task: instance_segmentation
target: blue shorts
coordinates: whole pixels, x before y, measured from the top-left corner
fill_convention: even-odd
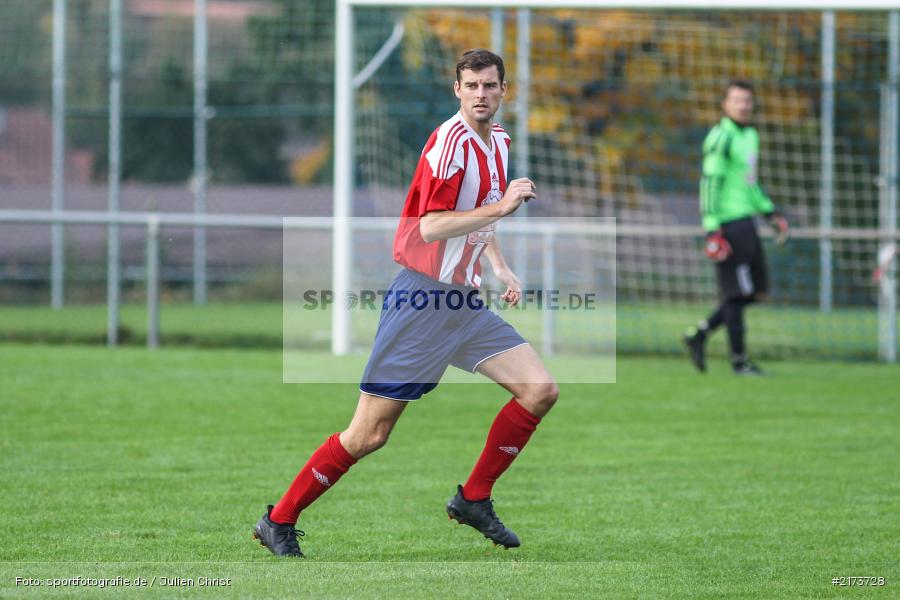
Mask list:
[[[527,343],[511,326],[484,305],[477,289],[440,283],[412,270],[404,269],[395,278],[385,296],[374,346],[360,384],[361,392],[398,400],[416,400],[436,387],[448,365],[473,372],[480,363],[493,356]]]

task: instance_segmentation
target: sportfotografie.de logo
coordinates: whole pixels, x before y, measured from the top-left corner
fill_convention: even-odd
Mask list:
[[[364,290],[346,292],[342,304],[346,309],[377,310],[384,308],[401,308],[408,306],[415,310],[475,310],[486,307],[495,310],[526,310],[530,308],[540,310],[596,310],[599,294],[595,292],[563,292],[559,290],[528,289],[522,291],[519,303],[513,306],[501,299],[503,292],[495,290],[472,290],[464,291],[455,289],[411,290]],[[301,307],[305,310],[326,310],[336,303],[335,293],[330,289],[310,290],[303,291]]]

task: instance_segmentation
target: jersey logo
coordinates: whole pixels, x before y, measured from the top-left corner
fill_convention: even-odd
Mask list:
[[[476,231],[469,233],[467,237],[467,243],[470,245],[482,245],[490,242],[495,234],[497,223],[494,222]],[[492,188],[488,193],[481,203],[481,207],[499,202],[502,197],[499,188]],[[496,172],[493,176],[496,177]]]
[[[758,173],[757,162],[757,155],[754,153],[748,155],[747,160],[748,172],[746,178],[747,184],[753,185],[757,183]]]

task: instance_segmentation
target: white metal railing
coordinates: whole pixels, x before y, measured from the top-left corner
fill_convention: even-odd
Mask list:
[[[258,229],[293,229],[332,230],[335,218],[328,216],[301,216],[175,213],[144,212],[66,211],[12,209],[0,211],[0,223],[61,224],[82,224],[140,226],[148,227],[151,220],[156,220],[160,227],[212,227]],[[542,234],[550,231],[591,235],[637,235],[651,237],[690,238],[704,235],[700,226],[688,225],[611,223],[563,223],[531,219],[524,222],[509,220],[503,222],[504,232]],[[819,240],[825,238],[848,241],[900,241],[900,230],[861,228],[832,228],[798,227],[791,229],[791,238]],[[363,231],[390,231],[396,227],[399,217],[352,217],[352,228]]]
[[[160,251],[159,236],[161,227],[196,227],[333,231],[336,219],[329,216],[301,217],[284,217],[277,215],[255,215],[135,212],[9,210],[0,210],[0,223],[48,224],[53,225],[80,224],[133,226],[146,228],[145,248],[147,303],[147,347],[158,348],[160,337]],[[543,289],[554,289],[554,240],[560,233],[599,236],[633,236],[675,238],[694,238],[704,235],[698,226],[680,225],[618,224],[611,220],[603,223],[561,223],[557,221],[519,220],[510,219],[502,224],[504,232],[540,236],[544,248]],[[853,228],[794,228],[791,236],[798,239],[879,240],[883,242],[900,242],[900,231]],[[383,217],[353,217],[351,230],[391,232],[396,228],[398,219]],[[548,354],[552,353],[555,327],[551,311],[545,311],[543,323],[543,349]],[[108,305],[109,323],[119,323],[119,307],[117,302]],[[882,346],[896,347],[897,339],[895,331],[883,333],[893,339],[882,340]],[[335,303],[335,310],[342,310],[342,303]],[[891,358],[882,354],[887,361]]]
[[[160,337],[160,254],[159,233],[161,227],[184,227],[188,228],[205,227],[266,229],[299,229],[330,230],[332,226],[332,217],[285,218],[274,215],[217,215],[181,213],[70,211],[0,210],[0,223],[49,224],[53,225],[80,224],[133,226],[144,227],[146,231],[145,255],[146,267],[145,273],[147,294],[147,347],[158,348]],[[119,294],[107,294],[113,300],[107,303],[108,317],[108,327],[119,327]],[[115,273],[118,269],[114,256],[108,256],[107,273]],[[387,230],[396,226],[396,220],[384,218],[378,227]],[[107,337],[110,346],[117,346],[117,335]]]

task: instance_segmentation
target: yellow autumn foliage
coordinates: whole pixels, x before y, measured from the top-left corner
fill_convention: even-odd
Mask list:
[[[572,157],[592,156],[603,187],[609,186],[609,178],[624,181],[630,177],[625,169],[682,162],[681,171],[694,171],[696,157],[689,153],[671,153],[676,144],[698,144],[698,137],[721,116],[719,105],[724,85],[732,78],[748,79],[756,85],[762,121],[795,131],[809,131],[817,116],[818,96],[814,84],[819,74],[821,15],[815,12],[685,11],[583,10],[532,10],[528,131],[537,136],[552,136],[556,144]],[[422,9],[407,13],[408,30],[418,32],[405,43],[404,60],[413,67],[428,61],[424,40],[431,35],[447,53],[455,56],[472,47],[489,47],[491,31],[490,11]],[[838,19],[839,52],[837,58],[838,76],[850,74],[877,35],[858,36],[854,32],[884,29],[877,16],[859,13]],[[515,11],[506,11],[504,55],[510,88],[506,106],[513,106],[518,96]],[[515,120],[514,110],[503,119]]]

